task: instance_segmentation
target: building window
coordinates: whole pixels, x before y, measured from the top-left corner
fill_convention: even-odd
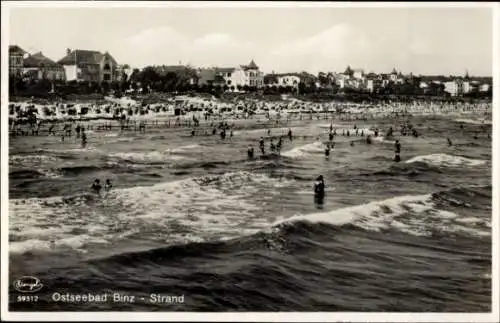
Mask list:
[[[104,80],[106,81],[110,81],[111,77],[110,74],[104,74]]]
[[[104,66],[104,70],[110,70],[110,66],[107,62]]]

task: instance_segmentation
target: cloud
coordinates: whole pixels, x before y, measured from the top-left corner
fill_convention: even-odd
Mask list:
[[[362,65],[359,67],[365,67],[366,57],[378,47],[378,43],[371,39],[367,35],[347,24],[339,24],[333,26],[310,37],[283,44],[271,51],[271,55],[274,56],[274,60],[279,60],[284,68],[289,69],[294,67],[297,60],[307,64],[306,68],[314,72],[337,69],[349,64]]]
[[[127,38],[115,46],[115,50],[128,59],[130,64],[141,66],[156,64],[165,64],[190,63],[196,66],[233,66],[241,64],[246,64],[253,58],[261,68],[268,72],[273,70],[284,71],[306,70],[315,73],[319,71],[330,71],[344,69],[347,64],[361,68],[371,68],[371,64],[379,60],[387,60],[387,42],[384,43],[383,38],[374,38],[347,24],[338,24],[309,37],[271,45],[265,46],[234,37],[228,33],[210,33],[196,38],[192,38],[179,32],[168,26],[163,26],[142,31]],[[398,53],[393,51],[393,58],[397,58]]]
[[[197,38],[192,38],[184,34],[180,33],[168,26],[163,26],[146,30],[130,36],[121,41],[115,43],[113,47],[115,51],[128,60],[128,63],[136,66],[155,65],[173,65],[182,62],[183,64],[190,63],[196,66],[229,65],[243,64],[248,63],[252,56],[256,54],[256,46],[250,42],[236,39],[229,34],[221,33],[210,33]]]
[[[234,66],[247,63],[253,58],[264,72],[276,72],[307,71],[314,73],[321,71],[343,71],[348,64],[352,67],[378,72],[390,71],[394,67],[405,72],[420,70],[425,71],[457,70],[456,66],[472,64],[472,55],[465,57],[464,54],[447,46],[432,41],[431,37],[421,33],[417,34],[405,28],[396,28],[388,30],[359,28],[348,24],[337,24],[307,37],[291,39],[277,43],[254,43],[227,33],[213,32],[197,37],[186,35],[168,26],[162,26],[145,30],[115,42],[108,47],[119,61],[135,66],[157,65],[190,64],[194,66]]]

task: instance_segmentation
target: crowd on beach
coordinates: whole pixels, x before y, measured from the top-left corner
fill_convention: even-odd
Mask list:
[[[221,140],[233,137],[239,121],[254,122],[258,127],[267,129],[267,138],[261,137],[258,144],[261,158],[279,157],[285,139],[293,142],[294,136],[291,127],[293,123],[308,120],[329,120],[330,126],[327,140],[323,141],[325,158],[329,158],[331,150],[335,148],[335,136],[364,137],[364,143],[371,145],[374,137],[384,136],[384,139],[393,140],[399,130],[399,137],[412,136],[418,139],[423,129],[417,130],[411,122],[412,116],[424,114],[435,115],[451,113],[463,114],[479,112],[486,118],[491,114],[491,103],[481,103],[431,104],[414,102],[410,104],[392,103],[377,106],[353,104],[319,103],[297,101],[285,102],[265,102],[237,101],[232,104],[212,102],[195,102],[183,101],[151,105],[108,103],[99,108],[108,113],[105,123],[96,123],[86,119],[82,111],[97,110],[96,106],[72,105],[57,104],[40,116],[39,110],[32,104],[25,105],[23,109],[14,105],[10,106],[9,130],[11,136],[40,136],[45,134],[51,136],[59,136],[62,142],[74,136],[77,140],[81,140],[81,147],[86,148],[88,141],[88,130],[97,131],[111,131],[115,129],[121,132],[130,131],[146,133],[149,128],[171,129],[175,131],[190,130],[190,137],[205,136],[219,136]],[[360,121],[377,120],[392,120],[393,125],[383,130],[373,126],[366,134],[364,129],[360,129],[356,123]],[[399,163],[402,146],[399,140],[394,140],[394,161]],[[335,129],[333,121],[344,121],[353,122],[351,128]],[[274,127],[279,128],[288,127],[288,133],[273,136],[271,131]],[[249,145],[246,156],[250,159],[256,158],[254,147]],[[95,182],[91,188],[95,191],[100,191],[100,182]],[[448,147],[453,145],[451,138],[446,138]],[[111,188],[111,183],[106,182],[106,187]],[[479,134],[475,133],[474,139],[478,139]],[[324,187],[322,180],[317,185]],[[490,140],[492,136],[488,131],[487,135]],[[265,149],[268,140],[269,150]],[[350,141],[352,147],[355,141]],[[485,124],[482,129],[486,132]]]

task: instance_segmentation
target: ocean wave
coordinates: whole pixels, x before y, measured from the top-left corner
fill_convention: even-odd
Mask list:
[[[299,158],[312,153],[324,153],[325,146],[323,142],[317,141],[315,141],[315,142],[294,148],[281,154],[283,156],[293,158]]]
[[[23,165],[32,164],[37,164],[54,162],[58,161],[58,158],[54,156],[42,155],[38,154],[36,155],[10,155],[9,158],[9,164],[19,164]]]
[[[438,153],[440,154],[435,154],[419,156],[414,157],[406,161],[406,163],[415,163],[417,162],[429,164],[435,166],[455,167],[468,166],[476,166],[481,165],[487,163],[484,160],[472,159],[459,156],[447,155],[448,154]]]
[[[196,143],[191,145],[189,145],[166,149],[162,151],[133,152],[128,152],[112,153],[108,156],[117,158],[134,163],[144,164],[151,163],[162,163],[172,161],[184,160],[188,157],[177,155],[188,152],[199,147]]]
[[[487,212],[491,212],[492,186],[478,186],[476,187],[457,187],[447,191],[443,191],[432,194],[432,197],[435,202],[440,205],[455,207],[461,207],[470,208],[478,210],[483,210]]]
[[[290,218],[275,222],[273,226],[278,226],[298,222],[322,223],[340,227],[346,225],[353,225],[364,230],[373,231],[395,230],[418,236],[431,236],[435,234],[449,233],[453,234],[462,233],[478,236],[491,236],[491,232],[488,228],[491,223],[491,219],[479,219],[472,221],[467,217],[450,211],[438,209],[432,199],[432,195],[402,196],[380,201],[368,202],[370,203],[325,212],[297,215]]]
[[[35,178],[44,177],[43,173],[39,171],[31,169],[22,169],[20,170],[10,171],[9,174],[9,178],[12,179],[31,179]]]
[[[114,165],[110,165],[108,164],[104,166],[84,165],[66,166],[58,169],[60,172],[67,176],[73,176],[82,174],[87,173],[96,172],[107,169],[113,168],[116,166]]]
[[[375,136],[377,137],[372,137],[372,140],[379,142],[385,143],[389,143],[394,144],[395,142],[395,140],[391,137],[379,136]]]
[[[491,120],[479,119],[455,119],[454,121],[462,123],[474,124],[481,125],[485,124],[486,125],[492,125],[492,121]]]
[[[186,157],[174,155],[172,155],[170,151],[166,150],[161,152],[160,151],[138,152],[131,152],[113,153],[109,154],[110,157],[114,157],[129,162],[142,164],[147,163],[163,163],[169,161],[174,161],[186,159]]]
[[[59,178],[63,175],[59,170],[55,169],[46,169],[37,167],[34,169],[21,169],[11,170],[9,173],[9,179],[25,180],[36,179],[49,178],[53,179],[55,178]]]
[[[41,228],[55,230],[45,239],[53,241],[51,248],[61,246],[68,247],[70,236],[83,243],[75,243],[75,248],[86,250],[88,244],[103,243],[103,239],[107,241],[129,235],[140,234],[141,240],[145,237],[168,244],[176,244],[180,234],[185,240],[188,235],[194,240],[219,239],[226,239],[257,232],[263,228],[268,227],[271,219],[256,216],[262,207],[251,202],[251,196],[265,189],[269,191],[286,184],[287,180],[271,178],[265,175],[247,172],[237,172],[220,175],[206,176],[156,184],[151,186],[133,187],[113,190],[102,197],[88,193],[64,197],[14,199],[10,201],[11,218],[10,230],[25,239],[11,242],[11,252],[28,251],[28,247],[46,249],[47,244],[31,244],[25,241],[33,239],[28,232]]]

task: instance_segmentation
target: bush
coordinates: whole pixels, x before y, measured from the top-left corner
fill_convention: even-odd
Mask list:
[[[67,114],[70,116],[75,116],[77,113],[75,108],[70,108],[69,110],[68,108]]]
[[[105,112],[105,113],[109,114],[111,110],[112,109],[108,106],[106,106],[104,110]]]
[[[102,113],[100,112],[102,111],[98,108],[99,109],[96,109],[95,113],[98,114]]]
[[[134,114],[132,108],[129,108],[128,111],[128,115],[131,116]]]

